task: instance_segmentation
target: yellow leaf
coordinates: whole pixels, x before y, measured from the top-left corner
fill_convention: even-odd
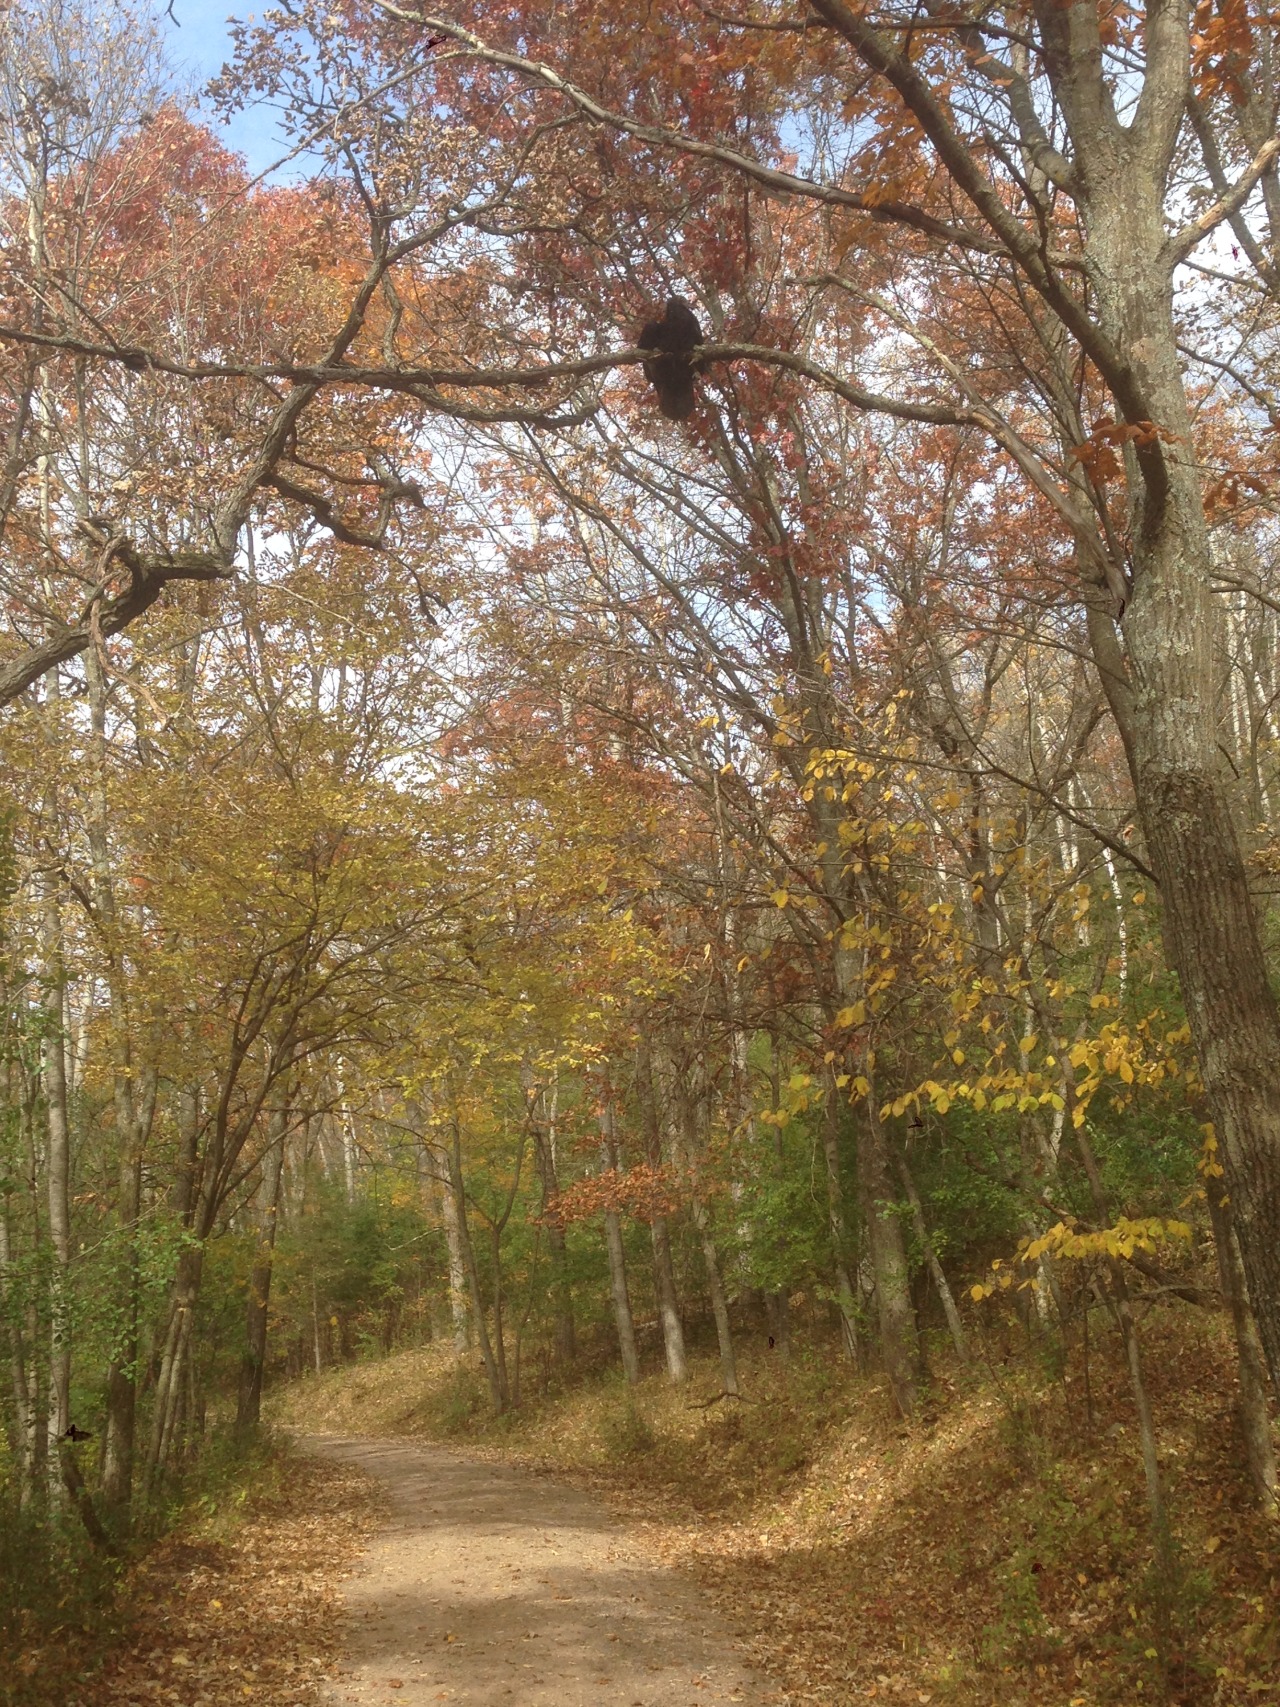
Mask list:
[[[836,1024],[842,1028],[846,1028],[860,1025],[865,1022],[866,1014],[866,1006],[864,1001],[859,1001],[852,1005],[844,1008],[836,1015]]]
[[[772,892],[771,898],[778,909],[784,909],[788,904],[790,898],[786,889],[779,889]]]
[[[1220,1536],[1213,1536],[1206,1541],[1204,1551],[1210,1555],[1216,1552],[1221,1545],[1222,1539]]]
[[[1139,890],[1133,895],[1132,899],[1134,906],[1140,906],[1144,904],[1146,899],[1146,894],[1144,890]]]

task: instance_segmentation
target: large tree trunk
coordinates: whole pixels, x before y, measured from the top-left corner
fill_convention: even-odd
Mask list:
[[[624,1374],[628,1384],[636,1384],[640,1378],[640,1367],[627,1281],[620,1218],[616,1211],[610,1210],[604,1216],[606,1246],[610,1279],[612,1303]]]
[[[236,1431],[243,1434],[257,1427],[260,1420],[261,1400],[267,1349],[269,1304],[283,1171],[285,1135],[288,1121],[287,1109],[273,1111],[267,1156],[264,1161],[261,1191],[261,1215],[246,1304],[246,1345],[242,1358],[237,1402]]]
[[[938,1258],[925,1220],[923,1206],[905,1154],[898,1153],[897,1160],[898,1169],[912,1214],[913,1229],[941,1304],[955,1351],[961,1363],[969,1361],[967,1341],[949,1282]]]
[[[1212,1222],[1222,1288],[1232,1321],[1236,1344],[1239,1387],[1238,1411],[1249,1474],[1260,1502],[1272,1514],[1277,1510],[1277,1469],[1268,1409],[1265,1362],[1248,1296],[1247,1283],[1232,1222],[1230,1203],[1216,1178],[1208,1178],[1206,1194]]]
[[[651,1223],[651,1238],[654,1260],[655,1290],[662,1329],[668,1374],[675,1385],[683,1384],[688,1378],[687,1354],[676,1286],[667,1217],[656,1214]],[[658,1094],[654,1076],[652,1054],[647,1041],[642,1038],[636,1052],[636,1095],[639,1103],[648,1163],[657,1170],[663,1166],[662,1126],[658,1106]]]
[[[14,1423],[14,1448],[18,1474],[19,1499],[24,1506],[33,1493],[39,1423],[38,1390],[34,1372],[30,1366],[30,1349],[21,1304],[10,1292],[10,1273],[12,1266],[12,1248],[9,1217],[9,1198],[0,1198],[0,1313],[7,1341]]]
[[[685,1164],[690,1176],[690,1208],[702,1251],[709,1295],[716,1328],[721,1367],[722,1387],[725,1394],[737,1397],[740,1392],[729,1312],[711,1220],[698,1180],[703,1150],[698,1128],[698,1110],[694,1096],[678,1069],[673,1068],[672,1084],[680,1135],[678,1149],[683,1148]]]
[[[1150,763],[1140,795],[1147,840],[1161,887],[1166,950],[1178,973],[1233,1208],[1238,1241],[1273,1387],[1280,1396],[1280,1024],[1225,786],[1212,770]],[[1165,741],[1142,743],[1160,749]]]
[[[70,1423],[71,1337],[69,1282],[70,1240],[70,1138],[65,1047],[65,974],[63,965],[61,912],[55,877],[46,877],[42,921],[45,1030],[43,1057],[47,1131],[46,1178],[50,1248],[49,1315],[49,1406],[47,1416],[48,1460],[51,1490],[55,1499],[61,1499],[62,1489],[58,1443]]]
[[[855,1363],[861,1362],[857,1317],[857,1301],[847,1265],[847,1234],[838,1142],[840,1109],[837,1100],[839,1093],[833,1078],[829,1073],[823,1110],[822,1135],[827,1191],[828,1223],[831,1237],[832,1265],[836,1286],[836,1299],[842,1323],[842,1339],[848,1355]]]
[[[108,1368],[102,1464],[102,1493],[105,1504],[116,1511],[118,1522],[126,1522],[133,1491],[137,1419],[137,1377],[139,1358],[140,1260],[138,1240],[142,1203],[143,1153],[154,1115],[158,1079],[153,1068],[145,1070],[136,1083],[130,1065],[117,1063],[115,1085],[117,1128],[124,1136],[119,1160],[118,1215],[122,1238],[121,1262],[117,1281],[120,1330]]]
[[[186,1373],[186,1367],[203,1269],[204,1245],[200,1243],[182,1249],[170,1295],[170,1302],[157,1380],[147,1458],[147,1484],[154,1491],[169,1462],[176,1438],[178,1416]]]
[[[564,1226],[555,1219],[547,1222],[547,1234],[551,1265],[554,1319],[554,1342],[557,1359],[564,1365],[571,1364],[576,1355],[576,1332],[572,1286],[569,1275],[566,1233]]]
[[[1173,185],[1192,86],[1188,6],[1149,7],[1143,49],[1122,120],[1093,10],[1041,0],[1029,12],[1043,74],[1060,113],[1063,152],[1047,143],[1040,106],[1019,75],[1004,82],[979,38],[970,42],[986,91],[1007,90],[1004,121],[1021,136],[1031,177],[1047,174],[1066,188],[1081,224],[1084,291],[1025,227],[962,134],[952,129],[935,85],[858,11],[839,0],[810,1],[874,75],[887,77],[935,144],[942,166],[1013,255],[1027,283],[1110,391],[1121,424],[1128,514],[1119,544],[1097,514],[1111,499],[1083,465],[1064,482],[1044,464],[1036,477],[1043,490],[1055,483],[1079,548],[1090,643],[1125,746],[1150,862],[1161,890],[1165,952],[1179,979],[1235,1214],[1238,1241],[1273,1387],[1280,1393],[1280,1012],[1270,983],[1235,816],[1238,792],[1217,750],[1225,671],[1224,614],[1214,587],[1202,482],[1173,309],[1174,268],[1186,253],[1169,235],[1186,215]],[[1033,461],[1024,441],[1017,453],[1025,468]]]
[[[453,1345],[456,1354],[462,1357],[470,1350],[471,1333],[468,1315],[468,1279],[456,1198],[449,1179],[446,1175],[437,1175],[441,1199],[441,1209],[446,1241]]]
[[[897,1405],[905,1418],[914,1414],[921,1364],[917,1329],[909,1292],[909,1269],[901,1221],[893,1207],[894,1194],[888,1149],[875,1105],[876,1091],[873,1082],[866,1098],[865,1118],[857,1132],[857,1169],[869,1255],[875,1281],[880,1349]],[[860,906],[856,874],[850,873],[842,841],[840,807],[823,799],[821,791],[809,790],[815,797],[809,804],[810,815],[827,848],[821,860],[822,883],[834,915],[844,922],[858,919]],[[857,1004],[863,993],[863,970],[858,952],[837,942],[833,958],[835,994],[840,1006]],[[841,1314],[852,1327],[852,1305],[846,1303]],[[834,1109],[836,1092],[832,1086],[830,1100]]]
[[[1273,1385],[1280,1394],[1280,1015],[1271,985],[1237,823],[1237,791],[1217,747],[1226,643],[1224,613],[1211,581],[1211,552],[1174,327],[1171,279],[1159,256],[1166,236],[1159,194],[1138,172],[1116,171],[1108,191],[1089,205],[1090,247],[1098,261],[1099,319],[1114,344],[1126,353],[1151,419],[1168,435],[1140,461],[1129,446],[1134,589],[1122,623],[1129,656],[1128,679],[1117,679],[1110,656],[1098,659],[1125,743],[1149,857],[1160,886],[1166,953],[1179,979],[1231,1198],[1241,1254]],[[1095,615],[1090,628],[1105,643]]]
[[[655,1286],[668,1373],[673,1383],[682,1385],[688,1378],[687,1355],[675,1281],[668,1225],[665,1216],[656,1215],[651,1222],[651,1237],[654,1259]]]
[[[92,762],[88,778],[87,834],[91,856],[96,928],[107,971],[108,1033],[118,1150],[118,1218],[121,1248],[115,1281],[118,1329],[107,1373],[102,1465],[102,1500],[126,1524],[133,1484],[136,1418],[136,1377],[139,1349],[139,1305],[140,1267],[138,1243],[142,1185],[143,1151],[152,1125],[157,1087],[154,1068],[138,1069],[134,1054],[128,985],[120,942],[109,832],[106,685],[97,651],[91,647],[85,657],[92,735]]]
[[[721,1368],[722,1390],[727,1395],[737,1397],[740,1391],[728,1306],[721,1273],[718,1254],[708,1212],[699,1194],[695,1191],[691,1203],[693,1218],[699,1234],[713,1316],[716,1327]]]
[[[576,1336],[565,1229],[556,1212],[556,1204],[560,1194],[555,1143],[556,1103],[553,1096],[547,1122],[533,1121],[535,1159],[541,1185],[543,1221],[546,1227],[552,1279],[552,1305],[554,1317],[554,1342],[557,1359],[563,1366],[573,1361],[576,1350]]]
[[[132,1145],[121,1159],[119,1213],[125,1245],[118,1280],[121,1327],[107,1373],[101,1481],[104,1505],[126,1514],[132,1497],[136,1426],[136,1377],[139,1346],[139,1269],[137,1234],[141,1203],[142,1157]]]
[[[503,1274],[501,1243],[502,1223],[494,1221],[490,1229],[490,1235],[493,1269],[493,1342],[499,1382],[506,1406],[519,1401],[509,1377],[505,1344]]]
[[[640,1380],[640,1367],[627,1281],[620,1215],[615,1209],[605,1211],[604,1224],[613,1309],[624,1373],[627,1382],[634,1385]],[[605,1170],[616,1170],[619,1163],[614,1132],[612,1103],[607,1101],[601,1116],[601,1159]]]
[[[896,1212],[888,1147],[877,1107],[876,1087],[873,1081],[865,1103],[865,1119],[858,1142],[859,1183],[875,1281],[881,1353],[896,1403],[906,1419],[914,1414],[922,1368],[917,1327],[910,1295],[908,1262],[901,1220]]]
[[[502,1415],[510,1404],[504,1365],[498,1361],[487,1325],[478,1269],[467,1216],[465,1190],[462,1168],[460,1129],[455,1121],[450,1156],[450,1183],[455,1212],[455,1219],[470,1292],[474,1328],[481,1352],[495,1412]]]

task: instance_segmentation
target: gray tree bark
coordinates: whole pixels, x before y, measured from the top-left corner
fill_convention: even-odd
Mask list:
[[[663,1331],[664,1349],[669,1377],[674,1384],[681,1385],[688,1379],[687,1355],[676,1287],[667,1218],[657,1214],[651,1223],[651,1240],[654,1258],[655,1285],[660,1319]]]
[[[1280,1493],[1268,1405],[1265,1361],[1248,1296],[1247,1282],[1232,1223],[1230,1204],[1216,1178],[1206,1180],[1206,1195],[1210,1211],[1223,1294],[1231,1317],[1236,1345],[1239,1388],[1238,1412],[1249,1474],[1257,1496],[1264,1509],[1275,1513]]]
[[[831,1239],[832,1263],[836,1286],[836,1300],[841,1319],[843,1344],[849,1357],[856,1364],[861,1361],[856,1296],[848,1268],[847,1255],[848,1234],[844,1206],[844,1193],[839,1152],[840,1109],[834,1075],[828,1073],[822,1123],[822,1139],[825,1164],[828,1223]]]
[[[698,1129],[698,1108],[691,1088],[682,1079],[679,1064],[673,1061],[671,1083],[679,1134],[673,1146],[683,1157],[690,1176],[690,1209],[702,1252],[710,1303],[717,1333],[723,1393],[735,1397],[741,1396],[728,1306],[711,1219],[698,1179],[703,1151],[702,1141]]]
[[[604,1213],[605,1240],[610,1279],[612,1305],[625,1378],[628,1384],[636,1384],[640,1378],[640,1365],[628,1288],[620,1216],[614,1208]],[[607,1100],[601,1115],[601,1161],[607,1171],[618,1167],[618,1153],[614,1128],[612,1102]]]
[[[42,940],[45,1028],[43,1058],[47,1142],[46,1155],[47,1208],[50,1246],[49,1317],[49,1406],[47,1416],[47,1458],[52,1496],[60,1500],[62,1489],[58,1443],[70,1424],[71,1338],[69,1275],[70,1253],[70,1136],[65,1048],[65,974],[63,960],[61,911],[56,878],[50,874],[45,880],[42,916]]]
[[[554,1208],[560,1194],[555,1143],[556,1102],[554,1092],[545,1119],[533,1118],[535,1161],[541,1185],[543,1218],[546,1226],[552,1279],[555,1355],[563,1366],[571,1363],[576,1353],[576,1334],[565,1229]]]
[[[654,1258],[655,1290],[663,1333],[664,1349],[669,1377],[678,1386],[688,1379],[687,1355],[673,1264],[667,1216],[655,1215],[651,1223],[651,1240]],[[658,1089],[655,1079],[651,1049],[647,1040],[642,1039],[636,1051],[636,1088],[649,1164],[655,1168],[663,1166],[662,1123],[658,1106]]]
[[[909,1289],[909,1269],[901,1220],[896,1210],[888,1146],[878,1110],[874,1079],[864,1105],[864,1122],[858,1149],[859,1181],[875,1283],[881,1354],[899,1410],[908,1419],[914,1415],[922,1369],[918,1332]]]
[[[465,1355],[471,1347],[471,1329],[468,1314],[468,1278],[456,1197],[447,1176],[438,1176],[448,1261],[449,1289],[454,1351],[459,1356]]]
[[[1037,63],[1063,115],[1061,146],[1047,135],[1026,68],[975,24],[965,45],[973,79],[1003,107],[1000,121],[1023,156],[1025,193],[1045,207],[1050,186],[1071,196],[1081,226],[1086,299],[1073,272],[1058,269],[1032,219],[1020,219],[920,67],[846,0],[810,0],[814,10],[872,74],[890,83],[920,124],[944,170],[1008,254],[1019,274],[1107,387],[1128,437],[1124,444],[1127,553],[1099,523],[1097,495],[1082,469],[1062,480],[997,423],[992,431],[1057,506],[1076,536],[1090,644],[1124,744],[1149,858],[1160,888],[1165,952],[1179,979],[1235,1214],[1238,1241],[1273,1387],[1280,1394],[1280,1014],[1269,978],[1236,816],[1237,792],[1218,751],[1225,616],[1214,588],[1203,492],[1173,310],[1174,270],[1204,234],[1170,203],[1173,164],[1189,106],[1203,127],[1190,72],[1191,9],[1184,4],[1148,8],[1143,67],[1132,74],[1131,103],[1120,116],[1094,8],[1037,0],[1031,9]],[[1276,202],[1274,135],[1263,145],[1268,206]]]
[[[449,1158],[450,1185],[460,1246],[466,1273],[472,1308],[473,1326],[480,1349],[495,1413],[502,1414],[508,1409],[510,1397],[505,1372],[505,1359],[499,1361],[487,1324],[478,1268],[467,1213],[465,1185],[462,1167],[461,1136],[458,1124],[454,1120]]]
[[[922,1203],[906,1157],[900,1153],[897,1158],[898,1169],[911,1211],[914,1231],[939,1298],[957,1357],[962,1364],[969,1360],[967,1340],[951,1288],[937,1255],[927,1227]]]
[[[288,1110],[283,1105],[272,1112],[260,1191],[260,1217],[246,1304],[246,1343],[242,1358],[237,1399],[236,1431],[243,1434],[259,1425],[268,1339],[269,1302],[282,1186],[285,1139],[288,1126]]]
[[[119,1329],[108,1366],[101,1474],[103,1502],[116,1514],[116,1523],[125,1524],[132,1495],[135,1451],[137,1366],[139,1351],[139,1228],[141,1208],[143,1153],[153,1120],[157,1088],[156,1070],[136,1063],[127,978],[117,934],[118,918],[110,842],[107,791],[106,685],[97,651],[89,649],[86,662],[92,745],[87,821],[97,931],[106,968],[109,1046],[118,1150],[116,1210],[121,1244],[116,1279]]]

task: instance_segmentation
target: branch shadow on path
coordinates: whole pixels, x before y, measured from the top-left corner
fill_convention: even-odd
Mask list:
[[[454,1701],[480,1707],[707,1707],[720,1703],[781,1704],[786,1699],[735,1650],[731,1633],[692,1581],[644,1557],[622,1528],[587,1494],[514,1469],[420,1442],[309,1435],[301,1443],[309,1452],[358,1465],[386,1483],[390,1518],[372,1542],[362,1568],[347,1583],[348,1661],[327,1688],[326,1707],[408,1707]]]

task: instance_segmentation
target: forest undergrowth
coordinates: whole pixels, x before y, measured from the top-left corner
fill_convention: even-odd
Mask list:
[[[1223,1324],[1203,1312],[1180,1311],[1148,1324],[1146,1352],[1174,1533],[1174,1580],[1156,1580],[1136,1430],[1121,1357],[1108,1346],[1092,1350],[1087,1391],[1078,1357],[1062,1369],[1010,1323],[991,1328],[972,1370],[936,1362],[927,1412],[912,1428],[899,1422],[883,1378],[848,1374],[835,1345],[813,1344],[786,1362],[760,1348],[742,1357],[744,1401],[721,1399],[714,1358],[696,1356],[685,1390],[652,1373],[633,1390],[601,1371],[502,1418],[487,1413],[481,1375],[437,1345],[303,1379],[278,1392],[271,1409],[282,1423],[311,1430],[419,1436],[522,1462],[534,1471],[590,1485],[636,1528],[657,1556],[696,1575],[794,1706],[868,1699],[961,1707],[1088,1707],[1158,1701],[1233,1707],[1280,1698],[1280,1537],[1250,1496],[1232,1405],[1234,1376]]]
[[[140,1546],[123,1569],[90,1568],[92,1561],[66,1550],[64,1593],[30,1601],[19,1639],[0,1676],[0,1703],[12,1707],[148,1707],[152,1702],[188,1707],[310,1707],[340,1641],[338,1589],[382,1510],[378,1484],[356,1468],[302,1457],[281,1438],[263,1432],[248,1451],[214,1453],[164,1534]]]

